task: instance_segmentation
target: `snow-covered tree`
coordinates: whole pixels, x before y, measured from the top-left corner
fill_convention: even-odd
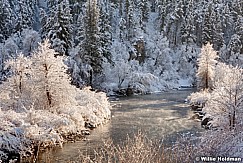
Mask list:
[[[36,109],[46,109],[50,111],[55,112],[57,108],[61,108],[67,105],[75,104],[75,90],[74,86],[71,86],[69,77],[66,73],[67,69],[61,57],[55,57],[56,53],[53,49],[50,49],[50,44],[46,41],[40,45],[36,52],[33,54],[31,58],[27,58],[22,55],[18,57],[7,62],[6,66],[10,67],[13,71],[13,76],[8,79],[3,86],[7,93],[10,98],[8,100],[12,101],[12,106],[15,110],[28,109],[32,107]]]
[[[20,50],[13,37],[11,37],[7,39],[4,44],[2,51],[2,55],[4,59],[4,61],[5,61],[12,58],[16,58],[17,54]]]
[[[100,73],[102,70],[102,55],[100,45],[100,36],[98,24],[99,22],[99,9],[96,0],[88,0],[86,4],[86,14],[84,19],[85,25],[85,36],[83,41],[80,45],[81,47],[81,52],[84,57],[82,57],[83,61],[92,66],[94,74],[95,73]]]
[[[148,21],[149,15],[149,4],[148,0],[141,0],[138,5],[139,5],[139,11],[140,9],[139,14],[139,20],[140,18],[139,22],[142,29],[145,30],[145,25],[147,24],[144,24]]]
[[[196,41],[195,31],[194,14],[192,11],[188,11],[188,12],[185,17],[184,21],[182,23],[181,30],[180,28],[181,32],[181,43],[187,45],[191,45],[195,43]]]
[[[100,7],[100,13],[99,26],[100,40],[102,55],[103,56],[110,62],[111,62],[111,54],[110,50],[112,42],[112,35],[110,18],[108,4],[109,2],[106,1],[99,3]]]
[[[2,41],[7,38],[11,33],[13,29],[12,24],[11,16],[12,14],[12,10],[8,1],[6,0],[1,0],[0,3],[0,22],[1,20],[0,27],[0,42],[4,42]]]
[[[23,47],[22,52],[27,55],[29,55],[37,48],[38,44],[39,43],[41,42],[41,38],[38,32],[33,30],[24,29],[22,33],[23,39]]]
[[[213,30],[212,28],[213,32],[213,36],[212,40],[213,46],[215,50],[219,50],[224,44],[224,40],[223,31],[222,22],[220,16],[219,11],[215,11],[217,12],[214,12],[214,19]]]
[[[127,40],[129,40],[133,39],[135,30],[135,23],[134,8],[134,1],[130,0],[126,0],[125,5],[126,7],[125,8],[126,20],[125,18],[126,22],[126,30],[127,34],[126,36]]]
[[[1,96],[2,94],[1,103],[1,107],[7,110],[11,109],[12,110],[19,111],[24,108],[29,106],[25,106],[26,103],[29,103],[29,96],[24,96],[27,95],[25,91],[29,89],[27,82],[26,83],[27,78],[26,74],[28,74],[28,68],[30,64],[29,59],[23,56],[25,55],[21,54],[18,57],[10,59],[5,63],[5,68],[10,68],[11,70],[12,75],[8,80],[3,82],[1,86]]]
[[[216,60],[218,57],[217,52],[213,49],[211,44],[209,43],[208,43],[202,47],[201,52],[199,55],[198,62],[197,80],[197,87],[200,89],[213,89],[214,87],[213,83],[214,77],[215,66],[217,62]]]
[[[18,2],[18,6],[17,4],[16,9],[18,14],[16,14],[18,17],[15,28],[16,31],[22,31],[22,29],[27,28],[32,28],[34,21],[34,9],[35,5],[36,5],[34,0],[21,0],[19,1]]]
[[[44,108],[59,107],[65,103],[66,104],[71,103],[75,101],[72,96],[68,93],[69,95],[66,93],[72,90],[73,92],[73,87],[69,86],[70,82],[70,80],[67,74],[66,73],[66,66],[63,62],[61,57],[55,57],[56,53],[53,49],[50,49],[50,45],[46,40],[39,48],[32,58],[34,66],[31,69],[30,75],[31,75],[34,84],[35,83],[40,83],[34,87],[36,91],[34,98],[35,97],[41,99]]]
[[[72,19],[70,11],[70,7],[69,2],[68,0],[67,0],[62,1],[60,0],[56,2],[54,1],[49,1],[48,5],[50,9],[50,13],[48,19],[45,15],[43,11],[42,22],[45,23],[44,27],[46,34],[47,38],[49,38],[53,48],[60,54],[58,55],[68,55],[68,51],[71,46],[72,42],[72,36],[71,38],[72,31],[71,33],[72,29],[71,23]]]
[[[212,123],[213,123],[213,125],[221,127],[225,129],[232,129],[236,127],[237,128],[238,128],[240,124],[241,126],[243,121],[242,119],[243,113],[243,102],[242,104],[243,98],[243,69],[241,68],[229,66],[222,63],[220,63],[217,67],[217,77],[215,83],[215,88],[211,94],[211,98],[209,100],[206,104],[205,109],[206,113],[211,115],[214,119]]]
[[[205,6],[206,10],[204,15],[202,32],[202,43],[205,44],[209,42],[212,43],[213,35],[213,27],[214,23],[213,18],[214,20],[214,13],[215,15],[214,11],[213,7],[214,7],[212,2],[210,3]]]
[[[70,80],[68,74],[66,74],[67,68],[63,61],[63,57],[59,56],[55,57],[56,53],[50,46],[51,46],[46,40],[31,57],[26,57],[22,54],[19,54],[17,58],[11,59],[6,63],[6,67],[10,68],[12,72],[12,76],[10,77],[0,85],[0,119],[1,123],[0,138],[0,159],[4,161],[9,153],[17,153],[24,157],[27,152],[33,154],[34,145],[44,146],[45,147],[50,146],[62,145],[67,135],[71,134],[78,135],[82,135],[82,132],[85,128],[85,124],[94,127],[103,123],[110,118],[110,106],[106,96],[104,93],[98,93],[90,91],[89,88],[81,90],[70,84]]]

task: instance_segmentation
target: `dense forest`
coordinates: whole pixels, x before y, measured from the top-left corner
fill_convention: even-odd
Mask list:
[[[1,23],[0,28],[1,80],[4,80],[9,74],[8,69],[4,66],[4,62],[9,59],[14,58],[21,52],[26,56],[31,55],[31,52],[35,50],[39,42],[44,39],[49,39],[52,48],[61,55],[65,57],[65,62],[69,68],[68,72],[72,75],[72,83],[80,87],[90,85],[95,88],[110,92],[129,87],[143,93],[178,88],[182,81],[186,80],[190,84],[195,84],[196,64],[198,55],[202,46],[208,42],[210,42],[219,55],[219,60],[225,63],[233,65],[242,65],[243,61],[243,49],[242,45],[243,39],[242,27],[243,21],[242,13],[243,3],[239,0],[217,0],[213,1],[195,0],[176,0],[171,1],[163,0],[152,1],[146,0],[90,0],[86,1],[80,0],[23,0],[19,1],[1,0],[0,17]]]

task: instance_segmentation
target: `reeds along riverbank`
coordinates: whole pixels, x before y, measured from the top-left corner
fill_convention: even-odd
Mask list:
[[[126,141],[120,145],[116,145],[110,140],[105,142],[103,147],[99,149],[94,149],[94,155],[80,154],[79,158],[80,162],[87,163],[121,163],[125,162],[138,163],[169,163],[192,162],[195,158],[195,149],[193,145],[188,142],[183,142],[184,140],[179,143],[176,143],[172,146],[163,145],[163,142],[153,141],[146,137],[142,132],[138,132],[137,134],[132,137],[127,137]]]

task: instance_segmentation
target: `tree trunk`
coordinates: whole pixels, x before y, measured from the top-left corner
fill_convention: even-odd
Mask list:
[[[52,102],[51,96],[50,92],[48,88],[48,83],[47,79],[48,73],[48,68],[46,64],[44,64],[45,72],[45,80],[46,78],[45,85],[45,89],[48,102],[49,108],[51,106]]]

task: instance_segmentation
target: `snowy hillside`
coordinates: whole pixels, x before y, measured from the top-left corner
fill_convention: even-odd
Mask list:
[[[161,91],[167,89],[179,88],[181,81],[187,81],[187,85],[195,85],[196,61],[202,45],[208,42],[212,43],[215,50],[219,53],[221,61],[234,65],[242,65],[243,61],[242,50],[243,52],[242,41],[242,2],[238,0],[232,0],[214,1],[206,2],[202,0],[196,1],[162,1],[138,0],[134,1],[128,0],[115,1],[105,0],[68,0],[10,1],[1,1],[1,6],[0,13],[2,22],[0,28],[1,74],[2,81],[8,75],[8,71],[4,69],[4,61],[17,55],[21,52],[28,56],[35,48],[37,44],[42,38],[46,38],[50,39],[52,46],[59,54],[68,56],[67,63],[71,69],[69,71],[72,75],[72,83],[80,87],[89,85],[94,88],[104,90],[111,93],[123,89],[131,88],[133,91],[143,93],[157,91]]]

